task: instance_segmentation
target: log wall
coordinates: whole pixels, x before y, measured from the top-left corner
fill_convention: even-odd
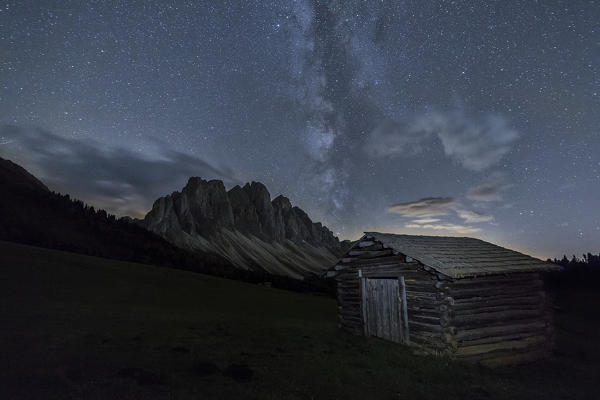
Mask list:
[[[543,281],[538,273],[513,273],[508,275],[470,278],[443,282],[438,287],[453,300],[449,313],[449,325],[455,329],[449,340],[455,357],[492,366],[523,363],[541,358],[547,353],[551,346],[552,331],[551,310],[547,302]]]

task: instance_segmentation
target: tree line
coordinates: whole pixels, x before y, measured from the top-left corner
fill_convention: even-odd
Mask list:
[[[581,258],[576,257],[578,256],[573,255],[570,259],[565,255],[560,259],[555,258],[553,259],[548,259],[547,261],[563,266],[567,269],[578,268],[600,268],[600,253],[596,255],[589,252],[587,254],[583,254]]]
[[[589,252],[579,257],[572,255],[571,259],[565,255],[560,259],[547,259],[547,261],[562,266],[564,270],[549,275],[550,281],[556,284],[583,286],[596,286],[597,281],[600,276],[600,254],[594,254]]]

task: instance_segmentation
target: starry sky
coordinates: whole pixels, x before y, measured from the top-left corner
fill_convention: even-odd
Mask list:
[[[418,234],[474,236],[541,257],[600,251],[600,2],[592,1],[229,1],[36,1],[0,2],[0,156],[16,161],[45,181],[54,190],[66,192],[119,215],[143,216],[159,196],[181,189],[189,176],[222,179],[228,187],[251,180],[264,182],[273,196],[282,193],[342,238],[355,239],[365,230]]]

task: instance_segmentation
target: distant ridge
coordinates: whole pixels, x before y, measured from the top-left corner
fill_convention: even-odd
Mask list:
[[[194,251],[210,251],[221,255],[237,267],[249,270],[263,270],[270,273],[299,278],[318,273],[331,266],[346,247],[346,243],[338,240],[329,229],[318,222],[314,223],[303,209],[293,206],[288,198],[281,195],[272,200],[266,187],[261,182],[253,182],[227,190],[221,180],[205,180],[192,176],[181,192],[176,192],[156,200],[151,210],[141,222],[147,229],[160,235],[175,245]]]

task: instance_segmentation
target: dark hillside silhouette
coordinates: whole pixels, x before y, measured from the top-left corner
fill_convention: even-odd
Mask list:
[[[129,261],[178,267],[217,274],[228,275],[232,267],[220,257],[212,254],[193,255],[181,250],[155,235],[136,225],[128,218],[117,218],[101,209],[97,210],[79,200],[71,199],[69,195],[62,195],[51,191],[32,175],[16,164],[0,158],[0,184],[2,188],[0,199],[0,239],[90,255]]]

